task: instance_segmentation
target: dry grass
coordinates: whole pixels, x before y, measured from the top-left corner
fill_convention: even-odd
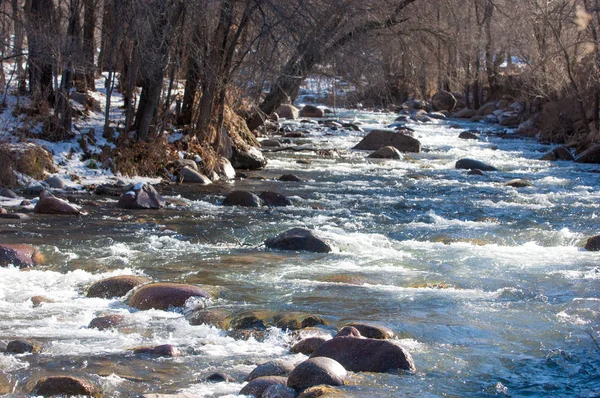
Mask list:
[[[0,143],[0,186],[12,188],[16,185],[17,181],[14,171],[15,163],[13,155],[7,147],[5,143]]]
[[[107,149],[104,151],[99,160],[104,161],[112,157],[112,168],[114,172],[119,172],[124,175],[133,176],[156,176],[167,177],[167,166],[177,159],[177,154],[169,144],[163,140],[159,140],[152,142],[127,142],[121,145],[116,149],[111,151]]]
[[[2,143],[0,146],[0,186],[9,187],[15,187],[17,184],[17,179],[13,171],[17,171],[38,180],[44,179],[47,173],[51,173],[55,172],[53,160],[50,154],[41,147],[36,145],[18,146]]]

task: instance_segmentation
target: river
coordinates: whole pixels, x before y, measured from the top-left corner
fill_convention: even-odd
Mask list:
[[[301,361],[305,356],[288,351],[293,334],[271,327],[263,339],[235,339],[213,325],[191,326],[182,311],[136,311],[119,299],[86,298],[85,291],[91,283],[110,276],[125,274],[147,275],[153,279],[216,286],[221,293],[210,305],[254,310],[303,311],[324,317],[333,328],[355,320],[390,327],[413,356],[417,371],[410,374],[353,374],[343,390],[348,397],[589,396],[600,395],[600,253],[581,249],[587,237],[599,234],[600,166],[537,160],[552,147],[533,141],[482,134],[479,140],[458,140],[459,131],[471,128],[487,129],[491,126],[453,120],[411,125],[425,150],[419,154],[406,154],[404,160],[366,160],[366,152],[350,150],[365,134],[357,131],[318,129],[306,123],[308,146],[334,150],[336,154],[305,151],[268,153],[269,164],[264,171],[249,172],[246,180],[206,187],[183,185],[165,187],[160,192],[173,203],[163,210],[134,212],[116,209],[114,198],[100,198],[85,217],[34,216],[27,222],[1,221],[2,242],[36,244],[47,257],[47,264],[31,270],[0,268],[0,347],[12,339],[32,339],[43,345],[42,354],[0,355],[0,382],[9,398],[30,391],[39,376],[61,373],[87,377],[102,387],[106,397],[129,397],[144,393],[187,393],[197,397],[236,396],[245,376],[258,364],[277,357]],[[297,225],[316,230],[336,247],[331,254],[319,254],[270,251],[261,244],[268,238]],[[226,193],[234,189],[275,190],[290,197],[295,206],[275,209],[219,206]],[[132,347],[173,343],[183,350],[181,357],[152,359],[131,354]],[[365,129],[385,126],[395,118],[392,114],[346,111],[343,119],[362,122]],[[453,168],[456,160],[467,157],[485,161],[500,169],[477,177]],[[100,331],[86,327],[93,318],[105,314],[125,314],[125,325],[115,330]],[[202,380],[215,371],[227,372],[239,381],[213,384]],[[515,189],[504,184],[514,178],[529,178],[534,186]],[[293,172],[306,182],[280,182],[277,176]],[[35,308],[29,298],[40,294],[54,301]]]

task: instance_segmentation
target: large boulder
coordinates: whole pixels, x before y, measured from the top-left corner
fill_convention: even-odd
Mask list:
[[[466,169],[471,170],[476,169],[484,171],[497,171],[498,169],[492,166],[480,161],[472,159],[465,158],[457,161],[455,165],[455,169]]]
[[[299,116],[299,109],[294,106],[290,104],[283,104],[279,106],[275,112],[276,113],[278,114],[280,118],[289,119],[297,119]]]
[[[457,102],[455,108],[456,109],[462,109],[467,107],[466,98],[463,92],[459,92],[455,91],[456,92],[452,92],[452,94],[455,98]]]
[[[37,382],[32,391],[32,394],[44,396],[82,396],[101,397],[102,394],[99,388],[86,380],[69,376],[54,376],[50,377],[44,377]]]
[[[65,200],[57,198],[50,194],[44,191],[40,195],[40,199],[34,208],[34,212],[41,214],[55,214],[78,215],[82,213],[79,208]]]
[[[321,118],[325,116],[324,110],[312,105],[305,105],[301,111],[300,110],[299,115],[300,117],[311,118]]]
[[[558,146],[543,155],[540,160],[550,160],[548,161],[561,160],[571,161],[575,160],[575,158],[568,147],[564,146]]]
[[[600,251],[600,234],[596,236],[590,237],[587,241],[585,246],[584,247],[585,250],[590,251]]]
[[[237,190],[232,192],[223,200],[222,205],[225,206],[232,206],[255,207],[259,207],[263,205],[263,200],[255,194],[247,191],[241,190]]]
[[[324,253],[330,252],[332,249],[330,245],[312,231],[304,228],[293,228],[265,241],[266,247],[273,249],[283,250],[306,251]]]
[[[231,161],[232,166],[236,169],[253,170],[257,170],[262,169],[267,165],[267,161],[263,155],[258,148],[251,146],[246,147],[248,148],[242,148],[234,147],[232,156]]]
[[[340,386],[344,385],[344,381],[347,375],[346,369],[338,362],[333,359],[322,356],[320,357],[313,357],[299,364],[290,374],[287,381],[287,386],[298,391],[302,391],[310,387],[323,384],[327,385]]]
[[[274,385],[281,385],[285,386],[287,382],[287,378],[282,376],[265,376],[254,379],[247,384],[240,390],[239,395],[244,395],[258,397],[258,398],[262,397],[265,390]]]
[[[368,150],[377,150],[383,147],[389,146],[393,146],[401,152],[414,152],[419,153],[421,150],[421,143],[416,139],[407,135],[391,130],[372,130],[369,134],[362,139],[353,149]]]
[[[369,155],[368,158],[381,159],[392,159],[399,160],[403,159],[403,156],[399,150],[392,146],[387,146],[380,148],[374,152]]]
[[[236,175],[235,169],[233,167],[230,161],[226,157],[222,157],[218,159],[215,170],[220,177],[224,180],[231,180],[235,179]]]
[[[341,364],[345,369],[356,372],[385,372],[399,370],[415,370],[414,362],[409,352],[398,344],[395,340],[385,340],[365,338],[347,337],[337,337],[326,342],[311,355],[311,358],[322,357],[332,358]]]
[[[600,163],[600,144],[597,144],[590,147],[581,153],[575,158],[575,162],[582,163]]]
[[[183,307],[186,301],[192,297],[197,297],[210,298],[209,294],[197,286],[177,283],[151,283],[143,286],[135,291],[129,299],[128,305],[140,310],[154,309],[167,310],[171,307]]]
[[[37,248],[29,245],[19,244],[0,244],[0,266],[4,266],[13,265],[20,268],[31,267],[40,264],[44,261],[44,257],[40,253]]]
[[[201,173],[187,166],[182,168],[178,172],[182,182],[187,183],[194,183],[202,185],[208,185],[212,183],[208,177]]]
[[[158,209],[165,206],[165,201],[157,192],[152,185],[140,182],[136,184],[127,192],[120,197],[117,205],[119,208],[130,209]]]
[[[441,90],[436,93],[432,98],[432,103],[434,111],[448,111],[450,112],[454,110],[457,104],[457,100],[453,94],[447,91]]]
[[[265,191],[260,193],[259,197],[266,205],[276,207],[281,207],[290,206],[294,204],[285,196],[279,193],[270,191]]]
[[[247,376],[246,381],[250,381],[260,377],[271,376],[283,376],[287,377],[294,368],[294,363],[289,361],[281,360],[272,360],[259,365]]]
[[[137,286],[151,282],[150,278],[142,276],[126,275],[118,275],[120,276],[111,277],[97,281],[89,287],[86,293],[87,297],[100,298],[105,298],[122,297]]]

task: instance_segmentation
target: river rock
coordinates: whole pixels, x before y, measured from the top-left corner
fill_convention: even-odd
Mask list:
[[[235,330],[265,330],[267,326],[271,323],[274,313],[273,311],[247,311],[235,315],[231,321],[231,328]]]
[[[165,201],[157,192],[152,185],[140,182],[131,187],[133,188],[121,196],[116,207],[127,209],[158,209],[165,206]]]
[[[104,298],[123,297],[131,290],[140,285],[151,282],[150,278],[142,276],[126,275],[118,275],[120,276],[110,277],[96,282],[89,287],[86,293],[87,297]]]
[[[478,169],[484,171],[497,171],[498,169],[492,166],[480,161],[472,159],[464,158],[466,159],[461,159],[456,162],[455,167],[457,169],[467,169],[471,170],[474,169]]]
[[[281,194],[275,192],[269,191],[265,191],[260,193],[259,198],[268,206],[281,207],[290,206],[294,204],[285,196]]]
[[[29,245],[19,244],[0,244],[0,266],[4,266],[13,265],[20,268],[32,267],[33,266],[38,265],[44,262],[44,256],[40,254],[37,248]]]
[[[237,190],[232,192],[223,200],[222,205],[225,206],[232,206],[255,207],[259,207],[264,204],[261,198],[259,198],[256,194],[246,191],[241,190]]]
[[[32,391],[32,394],[46,396],[54,396],[58,395],[63,396],[82,396],[101,397],[102,394],[99,388],[86,380],[69,376],[53,376],[51,377],[44,377],[37,382]]]
[[[28,341],[22,340],[15,340],[11,341],[7,344],[6,351],[8,353],[16,354],[33,353],[38,353],[41,351],[41,347],[39,344]]]
[[[449,92],[444,90],[440,90],[433,96],[431,102],[435,111],[445,110],[450,112],[455,109],[456,105],[457,105],[457,101],[453,94]]]
[[[95,195],[110,196],[120,196],[127,192],[127,188],[125,185],[117,184],[103,184],[96,187],[94,191]]]
[[[178,283],[151,283],[138,288],[129,299],[129,305],[137,309],[142,310],[155,309],[166,310],[170,307],[182,307],[190,297],[199,297],[210,298],[209,294],[197,286]]]
[[[136,354],[141,355],[148,355],[164,357],[177,357],[182,355],[179,348],[170,344],[165,344],[163,345],[155,346],[151,346],[137,347],[131,350]]]
[[[412,114],[411,117],[414,120],[418,122],[427,123],[432,122],[432,118],[428,116],[427,112],[425,110],[421,110]]]
[[[395,335],[394,331],[386,327],[377,325],[363,323],[357,322],[351,322],[344,326],[354,327],[358,331],[360,335],[367,338],[378,339],[394,339]]]
[[[458,138],[463,139],[469,139],[476,140],[479,138],[477,134],[474,133],[476,132],[470,131],[464,131],[459,134]]]
[[[355,397],[351,394],[347,394],[338,388],[332,386],[322,385],[312,387],[308,388],[301,392],[296,398],[317,398],[321,397],[326,398],[341,398],[348,397],[348,398]]]
[[[368,158],[385,159],[394,159],[399,160],[403,159],[403,155],[401,154],[399,150],[392,146],[387,146],[379,149],[369,155]]]
[[[322,384],[336,386],[342,386],[347,375],[346,369],[338,362],[333,359],[322,356],[320,357],[313,357],[299,364],[290,374],[287,381],[287,386],[301,392],[307,388]]]
[[[231,180],[235,179],[236,175],[235,169],[233,167],[231,163],[228,159],[224,157],[220,157],[217,162],[215,170],[222,180]]]
[[[452,117],[456,118],[460,118],[469,119],[475,116],[476,116],[477,113],[478,112],[472,109],[464,108],[452,114]]]
[[[559,146],[554,148],[550,151],[544,154],[539,160],[546,160],[550,161],[559,160],[573,161],[575,158],[568,147],[564,146]]]
[[[275,147],[281,147],[282,145],[280,141],[271,139],[267,139],[260,142],[261,147],[265,148],[266,147],[270,147],[268,148]]]
[[[353,149],[368,150],[377,150],[386,146],[392,146],[401,152],[413,152],[417,153],[421,151],[421,143],[416,139],[392,130],[372,130],[369,134],[362,139]]]
[[[506,186],[510,186],[516,188],[530,187],[534,185],[529,180],[523,179],[513,179],[505,183]]]
[[[280,118],[289,119],[296,119],[299,117],[299,113],[300,113],[299,109],[294,106],[290,104],[283,104],[279,106],[275,112],[279,115]]]
[[[385,340],[365,338],[345,337],[339,337],[327,341],[312,354],[310,358],[321,357],[329,357],[339,362],[345,369],[356,372],[385,372],[399,370],[414,370],[415,366],[412,357],[408,351],[402,347],[394,340]]]
[[[330,245],[312,231],[304,228],[293,228],[285,232],[272,238],[266,240],[265,243],[266,247],[273,249],[283,250],[304,251],[323,253],[331,252],[332,249]]]
[[[21,221],[30,219],[30,218],[27,214],[21,213],[0,213],[0,218],[4,219],[8,219],[21,220]]]
[[[287,382],[287,378],[282,376],[265,376],[254,379],[247,384],[240,390],[239,395],[247,395],[254,396],[260,398],[265,390],[274,385],[283,385],[285,386]]]
[[[321,317],[317,315],[310,314],[299,312],[284,312],[278,314],[273,317],[273,320],[276,326],[284,330],[297,330],[309,327],[326,324],[325,320]]]
[[[292,174],[285,174],[280,177],[279,178],[280,181],[287,182],[305,182],[302,179]]]
[[[303,339],[298,342],[291,347],[291,352],[296,353],[301,353],[305,355],[311,355],[315,351],[323,344],[329,339],[321,337],[309,337],[304,339]]]
[[[57,189],[63,189],[65,188],[65,184],[63,180],[59,177],[55,176],[53,176],[48,178],[44,181],[52,188]]]
[[[600,234],[596,236],[590,237],[587,241],[585,246],[584,247],[585,250],[592,251],[600,251]]]
[[[180,177],[184,183],[194,183],[202,185],[208,185],[212,183],[212,182],[208,177],[201,173],[189,167],[183,167],[178,172]]]
[[[34,296],[30,298],[30,299],[33,305],[33,307],[38,307],[45,303],[54,303],[54,301],[44,296]]]
[[[440,112],[428,112],[427,115],[429,118],[439,120],[445,120],[447,117],[444,113]]]
[[[38,202],[34,208],[34,212],[41,214],[58,214],[73,215],[77,215],[81,214],[80,209],[76,206],[71,204],[67,201],[62,199],[57,198],[51,195],[41,195]]]
[[[352,326],[344,326],[335,334],[334,338],[347,336],[360,338],[363,337],[358,329]]]
[[[251,170],[258,170],[262,169],[267,165],[267,161],[261,152],[257,147],[249,146],[245,148],[234,147],[232,156],[231,161],[232,166],[236,169]]]
[[[325,115],[324,110],[312,105],[305,105],[299,113],[300,118],[301,117],[310,118],[323,118]]]
[[[18,195],[14,192],[11,190],[7,188],[0,188],[0,196],[13,199],[17,199],[18,197]]]
[[[93,329],[97,329],[101,331],[114,328],[123,322],[125,318],[123,315],[109,315],[93,318],[87,328]]]
[[[283,385],[270,385],[262,394],[262,398],[297,398],[297,392],[293,389]]]
[[[233,312],[227,309],[223,308],[218,308],[211,307],[207,308],[196,310],[188,317],[188,320],[191,325],[199,325],[203,324],[212,325],[217,327],[223,330],[226,330],[230,328],[232,320],[234,316]]]
[[[271,376],[283,376],[287,377],[290,373],[295,367],[294,363],[290,361],[282,360],[273,360],[266,362],[259,365],[246,377],[246,381],[250,381],[256,379],[260,377]]]
[[[477,112],[477,116],[486,116],[491,115],[498,109],[497,104],[497,102],[493,101],[495,102],[490,102],[485,104],[478,109]]]
[[[484,174],[484,172],[482,170],[478,169],[472,169],[466,174],[468,175],[472,175],[483,176]]]
[[[233,382],[237,381],[233,377],[226,373],[222,372],[216,372],[211,374],[205,378],[206,381],[214,383],[229,382]]]
[[[600,163],[600,144],[597,144],[590,147],[581,153],[575,158],[575,162],[582,163]]]

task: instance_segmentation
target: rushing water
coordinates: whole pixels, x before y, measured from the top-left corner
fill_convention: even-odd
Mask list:
[[[349,397],[444,396],[600,396],[600,289],[600,254],[581,250],[586,238],[599,233],[600,176],[593,165],[537,160],[550,146],[484,134],[478,141],[457,139],[460,128],[473,128],[473,124],[440,122],[413,126],[425,152],[398,161],[365,159],[365,152],[349,150],[365,133],[312,128],[307,146],[336,149],[340,156],[323,156],[311,151],[270,153],[268,169],[249,176],[265,176],[266,180],[250,179],[212,187],[178,186],[161,191],[176,203],[161,211],[136,212],[114,209],[114,199],[104,199],[84,217],[35,216],[23,223],[4,222],[0,227],[3,242],[37,244],[48,258],[48,264],[29,271],[0,267],[0,345],[16,338],[38,340],[43,346],[42,354],[0,355],[0,392],[28,393],[39,376],[54,374],[84,375],[100,385],[108,397],[127,397],[150,392],[186,392],[196,397],[236,395],[249,371],[266,360],[281,357],[301,361],[304,355],[290,353],[291,334],[272,327],[264,340],[237,340],[211,325],[190,326],[181,312],[135,311],[119,300],[85,298],[85,289],[93,282],[109,276],[134,273],[160,280],[217,286],[221,292],[212,305],[245,307],[252,309],[304,311],[321,315],[336,328],[350,321],[372,322],[392,328],[413,355],[418,370],[412,374],[353,374],[344,390]],[[336,249],[330,254],[290,253],[265,250],[263,240],[296,225],[312,228],[332,242]],[[218,205],[226,193],[234,189],[275,190],[290,196],[295,206],[275,209],[224,208]],[[170,343],[179,346],[185,354],[180,357],[154,359],[131,354],[132,347]],[[455,161],[466,156],[494,164],[500,171],[474,177],[454,168]],[[91,319],[103,314],[124,314],[127,322],[116,330],[100,331],[87,328]],[[389,123],[394,115],[347,112],[343,117],[362,121],[368,129]],[[212,384],[202,380],[215,370],[229,373],[240,382]],[[503,184],[513,178],[530,178],[534,187],[512,188]],[[274,178],[291,172],[308,181],[300,183],[283,183]],[[41,294],[54,301],[34,308],[29,298]]]

